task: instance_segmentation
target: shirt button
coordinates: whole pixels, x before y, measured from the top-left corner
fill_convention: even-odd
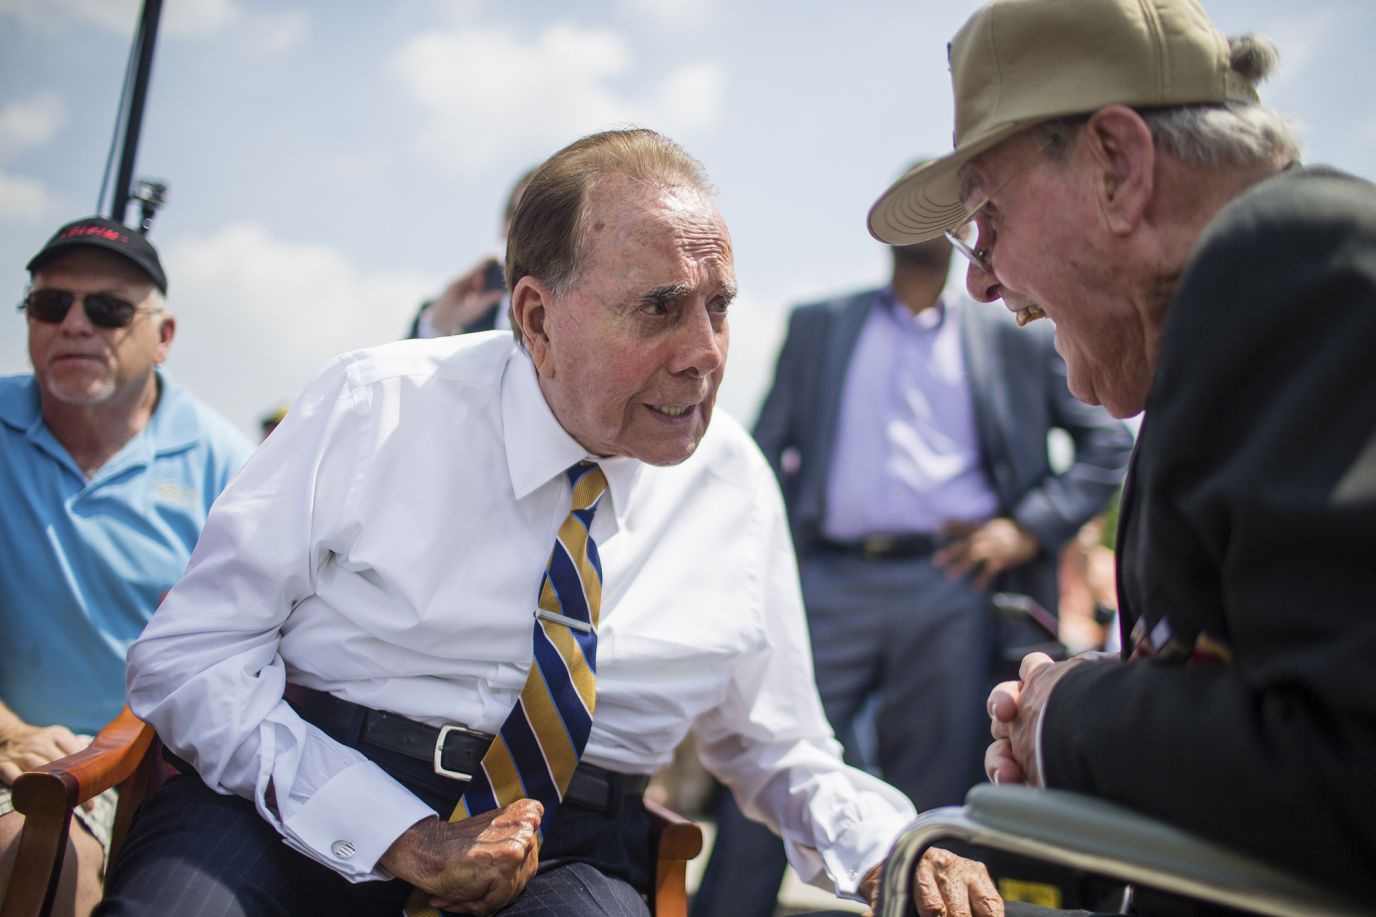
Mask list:
[[[346,859],[352,856],[356,851],[354,845],[348,841],[338,840],[332,843],[331,850],[336,857]]]

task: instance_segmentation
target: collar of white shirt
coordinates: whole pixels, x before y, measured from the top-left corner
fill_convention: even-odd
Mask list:
[[[606,477],[617,531],[623,527],[630,504],[630,494],[644,466],[640,461],[625,457],[601,457],[591,454],[567,433],[550,409],[540,388],[532,360],[524,350],[514,347],[502,377],[502,398],[503,434],[508,469],[515,497],[521,500],[582,459],[599,463]]]

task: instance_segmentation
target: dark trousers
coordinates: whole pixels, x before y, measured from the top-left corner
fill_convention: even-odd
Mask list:
[[[214,793],[194,773],[175,777],[145,800],[108,874],[105,899],[95,914],[205,917],[333,917],[344,915],[398,917],[412,887],[400,880],[351,883],[327,867],[291,849],[246,799]],[[578,917],[648,917],[644,895],[649,889],[653,868],[649,818],[638,796],[617,797],[610,811],[592,811],[570,803],[561,807],[546,827],[538,873],[512,905],[500,912],[505,917],[554,914]],[[434,774],[429,764],[362,743],[347,729],[333,737],[360,750],[446,819],[462,792],[462,784]]]

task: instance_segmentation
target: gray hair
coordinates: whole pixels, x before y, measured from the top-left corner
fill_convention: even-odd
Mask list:
[[[1224,166],[1266,163],[1284,165],[1299,159],[1300,145],[1294,124],[1275,110],[1258,103],[1230,102],[1218,104],[1189,105],[1139,110],[1158,147],[1186,163],[1212,169]],[[1230,68],[1255,85],[1272,73],[1280,57],[1274,43],[1261,35],[1249,34],[1229,38]],[[1088,113],[1047,121],[1033,129],[1054,161],[1064,161],[1073,135],[1088,120]]]

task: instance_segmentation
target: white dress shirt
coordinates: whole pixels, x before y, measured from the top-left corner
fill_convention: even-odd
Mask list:
[[[438,726],[450,721],[495,733],[516,701],[531,660],[533,615],[543,568],[571,497],[564,469],[589,456],[559,425],[540,392],[532,362],[505,331],[393,344],[341,356],[326,366],[215,504],[187,569],[128,656],[131,707],[215,789],[248,797],[291,846],[354,880],[386,878],[376,861],[399,835],[433,811],[373,763],[304,721],[281,698],[287,681]],[[719,413],[693,457],[674,467],[655,467],[627,458],[599,459],[610,486],[592,525],[605,572],[598,647],[598,709],[583,759],[620,772],[645,774],[664,766],[691,726],[704,765],[734,789],[744,808],[779,828],[800,875],[849,895],[915,813],[898,790],[842,763],[815,689],[804,616],[784,510],[773,474],[740,425]],[[277,810],[264,802],[271,783]]]

